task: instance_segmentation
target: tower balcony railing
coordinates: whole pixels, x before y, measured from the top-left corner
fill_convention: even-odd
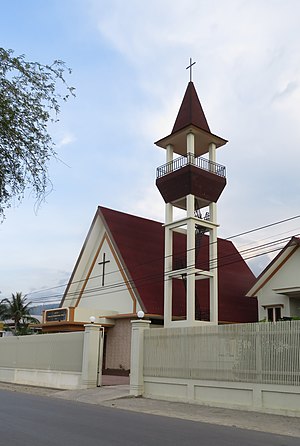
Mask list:
[[[157,168],[157,178],[160,178],[170,173],[180,169],[188,165],[192,165],[204,170],[208,171],[219,176],[224,177],[226,176],[226,170],[225,166],[219,164],[202,157],[197,157],[192,153],[188,152],[186,156],[179,157]]]

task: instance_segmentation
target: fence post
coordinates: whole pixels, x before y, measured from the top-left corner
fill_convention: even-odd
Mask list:
[[[266,327],[260,323],[256,323],[255,327],[256,329],[255,351],[256,355],[255,361],[256,365],[256,377],[257,383],[262,384],[263,382],[263,377],[262,356],[262,329]]]
[[[93,324],[84,325],[85,329],[84,336],[83,352],[82,367],[82,384],[83,388],[90,388],[97,387],[98,381],[98,377],[99,351],[100,333],[101,325]]]
[[[151,321],[145,320],[131,320],[132,327],[131,350],[131,356],[130,379],[130,395],[139,396],[143,394],[144,388],[143,364],[144,352],[144,330],[149,328]]]

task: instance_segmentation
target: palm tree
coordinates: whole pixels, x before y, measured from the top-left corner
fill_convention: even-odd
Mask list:
[[[29,307],[31,304],[31,302],[26,302],[26,295],[23,297],[21,292],[17,292],[14,294],[12,293],[11,299],[5,298],[0,303],[0,319],[5,321],[10,320],[14,321],[14,335],[28,334],[29,323],[40,323],[37,319],[31,316],[30,313]]]

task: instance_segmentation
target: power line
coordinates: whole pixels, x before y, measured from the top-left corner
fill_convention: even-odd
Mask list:
[[[279,224],[287,222],[292,220],[297,219],[300,217],[300,215],[299,215],[292,217],[266,225],[241,233],[238,234],[227,238],[227,240],[230,240],[237,237],[248,234],[253,232],[271,227]]]
[[[85,290],[82,294],[81,298],[86,298],[96,296],[98,297],[125,291],[129,284],[132,290],[137,290],[140,286],[145,285],[151,280],[153,282],[154,279],[156,279],[156,283],[162,280],[168,280],[164,274],[154,276],[141,279],[145,282],[141,285],[140,282],[137,286],[138,281],[125,281],[121,283],[110,286]],[[274,248],[262,253],[254,254],[246,260],[264,255],[278,251],[282,248],[280,247],[278,248]],[[242,260],[239,258],[218,266],[219,270],[224,267],[229,266]],[[190,266],[186,271],[185,278],[192,274],[194,274],[194,266]],[[80,292],[76,292],[78,293],[74,293],[73,297],[79,296]],[[210,270],[217,268],[217,266],[213,266]]]
[[[102,292],[99,294],[103,295],[106,290],[131,285],[133,284],[133,280],[129,280],[125,281],[119,282],[102,287],[88,288],[81,293],[85,297],[89,297],[86,295],[98,292]],[[238,251],[233,253],[224,255],[221,258],[219,255],[219,263],[226,258],[231,257],[236,257],[238,254],[243,254],[247,252],[255,250],[262,249],[262,247],[266,247],[271,244],[272,245],[280,243],[287,242],[289,238],[277,240],[271,242],[267,244],[259,245],[240,252],[240,253]],[[140,282],[148,282],[149,280],[153,280],[157,278],[157,275],[153,276],[154,275],[148,276],[149,275],[135,279],[135,283],[138,283],[140,286]],[[274,252],[273,251],[266,251],[260,254],[252,256],[248,256],[245,260],[248,260],[259,255],[265,255],[270,252]],[[81,290],[72,293],[68,293],[68,297],[75,297],[80,295]],[[52,301],[55,297],[57,299],[63,295],[60,293],[54,296],[50,296]],[[39,297],[36,302],[40,301],[46,297]],[[217,259],[211,259],[212,264]],[[240,256],[237,260],[240,261]],[[204,265],[202,269],[206,268]]]
[[[135,280],[129,280],[118,282],[101,287],[87,288],[83,291],[79,290],[68,294],[68,298],[77,298],[81,295],[82,298],[92,297],[95,295],[102,296],[126,290],[129,285],[132,290],[136,290],[142,286],[144,286],[151,281],[156,283],[161,281],[162,279],[165,280],[165,274],[168,274],[168,270],[166,273],[163,272],[159,274],[143,276],[144,277],[135,278]],[[259,245],[252,248],[248,248],[240,252],[236,250],[235,252],[221,256],[218,259],[218,265],[212,265],[217,259],[210,259],[211,262],[208,266],[208,270],[212,270],[218,267],[219,269],[241,261],[242,260],[241,255],[243,254],[248,257],[244,260],[247,260],[278,251],[282,249],[282,245],[286,243],[291,237],[279,239],[271,242]],[[190,275],[189,271],[194,269],[195,265],[191,265],[187,270],[187,276]],[[255,252],[264,248],[269,250],[266,250],[261,253],[257,253]],[[200,264],[197,268],[203,269],[206,267]],[[56,298],[61,297],[61,294],[57,294]],[[274,245],[279,245],[279,247],[274,247]],[[209,259],[207,259],[206,264]]]
[[[290,221],[300,218],[300,215],[298,215],[282,220],[278,221],[262,226],[231,236],[221,240],[231,240],[238,237],[271,227]],[[27,296],[34,294],[40,293],[44,291],[49,291],[67,286],[70,282],[69,283],[45,289],[37,290],[27,294]],[[138,265],[144,265],[163,260],[160,258],[158,259],[153,259],[150,261]],[[72,285],[82,282],[86,281],[86,279],[82,279],[80,280],[71,282]],[[107,275],[116,273],[120,271],[119,268],[118,270],[107,272]],[[100,274],[95,276],[89,277],[88,281],[96,278],[101,276]],[[183,251],[181,252],[175,254],[177,255],[184,254],[188,251]],[[164,256],[164,260],[165,259],[170,256]],[[126,273],[123,268],[122,271]],[[211,242],[208,243],[211,244]]]

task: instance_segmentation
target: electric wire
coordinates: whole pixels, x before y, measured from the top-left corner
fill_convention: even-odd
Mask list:
[[[155,283],[165,280],[165,275],[171,271],[167,271],[166,273],[163,273],[141,277],[134,280],[129,280],[118,282],[102,287],[87,288],[83,292],[80,290],[72,293],[68,293],[68,298],[75,298],[81,296],[81,298],[86,298],[96,296],[94,295],[101,296],[117,292],[121,292],[129,287],[133,290],[136,290],[141,287],[144,286],[150,282]],[[219,257],[218,261],[218,265],[211,265],[209,269],[210,271],[218,267],[219,269],[237,262],[241,262],[241,258],[239,254],[243,254],[247,257],[243,260],[246,260],[278,251],[282,248],[282,244],[291,238],[290,237],[277,240],[250,248],[240,252],[236,251],[233,253],[225,255]],[[193,265],[185,269],[185,275],[188,276],[193,273],[195,265]],[[61,293],[51,297],[57,299],[63,295]],[[252,253],[254,252],[263,249],[261,248],[269,249],[259,253]],[[215,259],[211,259],[212,264],[217,260]],[[279,244],[281,246],[275,246]]]
[[[237,251],[231,254],[227,254],[219,257],[220,268],[225,265],[222,261],[228,257],[238,257],[238,261],[242,260],[239,255],[240,254],[248,255],[244,260],[248,260],[255,257],[267,254],[274,251],[274,250],[265,251],[261,253],[249,256],[249,254],[249,252],[258,250],[264,247],[271,246],[275,244],[286,242],[289,238],[282,239],[276,240],[267,244],[259,245],[239,252]],[[88,288],[82,292],[81,290],[72,293],[68,293],[68,297],[75,297],[81,293],[83,298],[89,294],[97,292],[101,292],[101,295],[105,294],[109,289],[112,289],[132,285],[133,280],[129,280],[125,281],[123,280],[120,282],[116,282],[112,284],[101,287]],[[152,281],[156,279],[158,275],[152,276],[147,276],[136,278],[134,282],[141,286],[141,283],[146,281],[146,283],[150,280]],[[60,293],[50,297],[57,299],[63,295]],[[37,302],[46,297],[43,296],[33,301]],[[216,259],[212,259],[209,261],[213,264]],[[275,249],[275,251],[281,249],[281,245],[279,248]],[[210,265],[210,269],[212,269],[212,265]],[[166,271],[167,275],[170,271]],[[204,270],[204,267],[200,268]],[[229,263],[227,261],[226,265]]]
[[[231,240],[235,238],[255,232],[264,229],[268,228],[290,221],[300,218],[300,214],[295,216],[291,217],[262,226],[253,229],[222,239],[223,240]],[[53,287],[40,290],[36,290],[32,292],[26,294],[27,296],[46,291],[48,291],[68,286],[69,282],[68,284],[61,285]],[[143,263],[138,266],[148,264],[155,262],[161,261],[161,258],[157,259],[153,259],[148,262]],[[77,281],[72,281],[72,285],[78,283],[86,281],[86,279],[82,279]],[[101,276],[101,274],[92,276],[87,280],[92,280]],[[114,270],[116,271],[111,271],[106,273],[106,275],[113,274],[121,270]],[[189,250],[180,252],[182,253],[177,253],[177,255],[184,255]],[[168,258],[170,256],[164,256],[164,259]],[[126,273],[126,272],[123,268],[122,271]],[[34,297],[32,300],[35,301]],[[286,232],[291,232],[290,230]],[[38,300],[41,298],[39,296]]]

